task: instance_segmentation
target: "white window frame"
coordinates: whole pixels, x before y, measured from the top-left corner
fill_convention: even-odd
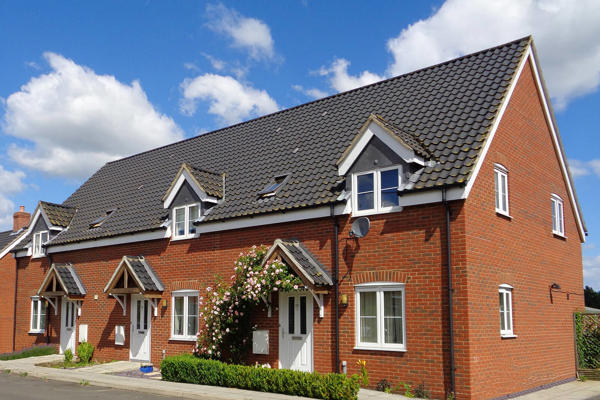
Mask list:
[[[38,258],[36,257],[41,257],[45,256],[45,251],[42,245],[46,243],[49,239],[49,231],[47,230],[43,230],[45,231],[41,231],[34,233],[33,237],[32,246],[32,256]],[[46,240],[42,242],[42,237],[45,233],[46,235]]]
[[[35,297],[31,297],[30,320],[30,328],[29,333],[37,334],[41,334],[45,333],[45,325],[43,329],[41,328],[42,316],[41,310],[44,309],[44,314],[43,312],[44,320],[44,325],[46,321],[46,314],[48,313],[48,309],[46,303],[44,299],[38,296],[33,296]],[[37,303],[37,316],[34,322],[34,306],[35,308]],[[33,326],[35,321],[35,327]]]
[[[195,297],[198,302],[197,329],[199,329],[199,325],[200,321],[199,316],[200,311],[199,296],[199,290],[179,290],[171,293],[172,300],[171,315],[171,335],[170,340],[195,341],[196,339],[196,332],[191,333],[187,331],[188,316],[188,305],[190,297]],[[174,331],[175,327],[175,301],[176,297],[184,297],[184,302],[183,306],[184,318],[183,328],[184,334],[182,335],[176,335]]]
[[[369,350],[398,351],[402,352],[406,351],[406,312],[405,287],[405,283],[387,282],[377,282],[358,285],[355,286],[355,349],[360,350]],[[402,294],[402,329],[403,335],[401,344],[389,344],[384,342],[384,291],[400,291]],[[377,310],[377,336],[378,338],[377,343],[367,342],[361,342],[360,337],[360,294],[365,292],[376,292]]]
[[[551,195],[552,213],[552,233],[564,237],[565,234],[564,229],[564,202],[561,197],[554,193]]]
[[[398,187],[400,187],[402,180],[402,166],[392,166],[394,167],[389,167],[367,171],[363,171],[352,174],[352,192],[353,216],[360,216],[399,211],[403,210],[401,205],[396,206],[382,207],[381,204],[381,173],[390,170],[397,170],[398,174]],[[363,210],[358,210],[358,187],[357,180],[359,176],[367,175],[372,173],[374,176],[373,180],[374,198],[374,208]]]
[[[506,310],[503,317],[500,307],[500,305],[498,302],[500,317],[504,319],[505,328],[508,326],[508,322],[510,321],[510,329],[503,329],[500,323],[500,335],[503,337],[515,337],[514,332],[513,301],[512,300],[513,286],[506,284],[501,284],[498,289],[500,294],[502,295]]]
[[[500,214],[507,216],[510,216],[509,212],[510,206],[509,208],[508,173],[508,169],[500,164],[494,164],[494,195],[495,211]],[[506,199],[506,209],[503,208],[502,199],[503,199],[502,194]],[[496,194],[500,191],[498,204],[496,204]],[[501,177],[505,178],[504,180],[505,184],[503,188],[501,185]]]
[[[195,206],[198,207],[198,217],[201,217],[202,208],[200,203],[195,203],[182,206],[174,207],[172,211],[172,237],[176,240],[193,238],[198,236],[198,232],[193,233],[189,233],[190,227],[190,222],[189,218],[190,208]],[[184,229],[185,233],[182,235],[178,235],[177,228],[176,211],[184,208]]]

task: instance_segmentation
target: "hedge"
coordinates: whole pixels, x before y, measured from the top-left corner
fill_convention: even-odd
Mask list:
[[[334,373],[324,374],[287,370],[227,364],[219,361],[202,359],[191,355],[179,355],[165,358],[161,363],[161,369],[162,379],[168,381],[237,388],[242,389],[285,394],[330,400],[356,400],[359,389],[358,378]]]

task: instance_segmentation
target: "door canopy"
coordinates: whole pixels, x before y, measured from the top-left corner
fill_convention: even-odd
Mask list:
[[[279,259],[289,266],[298,276],[308,288],[317,293],[327,293],[327,287],[333,285],[331,278],[323,266],[311,252],[300,241],[293,239],[276,239],[273,245],[267,253],[263,261],[263,265],[270,260]]]
[[[164,288],[163,284],[147,261],[143,256],[124,256],[103,291],[111,295],[142,294],[147,297],[160,297]]]
[[[52,264],[51,268],[48,271],[37,293],[37,295],[47,298],[51,297],[66,296],[69,298],[76,298],[80,299],[86,295],[86,291],[78,275],[74,266],[70,263],[61,263],[59,264]]]

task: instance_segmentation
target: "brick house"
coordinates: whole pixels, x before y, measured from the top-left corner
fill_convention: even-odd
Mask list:
[[[308,290],[273,295],[270,304],[257,311],[252,361],[308,371],[356,373],[358,360],[366,360],[372,386],[382,379],[423,385],[438,398],[454,390],[459,399],[493,398],[575,379],[572,313],[583,307],[581,243],[587,235],[548,97],[539,69],[532,40],[528,37],[391,79],[349,91],[106,164],[60,205],[40,201],[12,254],[16,257],[16,302],[12,301],[15,333],[13,349],[40,343],[55,343],[61,352],[84,339],[96,346],[95,358],[159,362],[165,356],[191,350],[198,325],[199,298],[217,275],[229,276],[239,253],[261,243],[270,247],[269,256],[280,256],[304,282]],[[2,259],[2,272],[15,269],[15,259]]]

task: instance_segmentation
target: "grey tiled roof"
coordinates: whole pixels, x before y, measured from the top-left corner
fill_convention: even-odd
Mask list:
[[[145,291],[164,291],[164,286],[149,264],[147,262],[144,257],[138,257],[126,256],[127,262],[131,267],[134,273],[143,286]]]
[[[208,212],[203,222],[220,221],[226,219],[325,205],[336,202],[341,190],[336,163],[371,114],[376,114],[410,138],[437,162],[434,166],[426,166],[413,185],[413,190],[425,190],[446,185],[464,184],[469,178],[508,88],[530,40],[526,38],[360,88],[302,105],[106,164],[63,203],[77,209],[69,227],[55,238],[51,244],[61,244],[149,230],[159,229],[167,215],[161,200],[183,162],[204,170],[226,172],[225,199]],[[274,177],[286,173],[291,176],[274,197],[261,198],[257,195]],[[119,208],[101,227],[90,231],[89,224],[105,210]]]
[[[415,151],[416,154],[421,156],[427,159],[431,159],[432,155],[426,149],[420,141],[419,136],[415,134],[410,134],[404,131],[390,123],[378,115],[373,114],[374,119],[375,118],[390,131],[397,136]]]
[[[323,266],[318,260],[305,246],[302,242],[294,239],[287,240],[282,238],[279,242],[291,254],[307,275],[311,277],[316,285],[332,285],[333,283],[331,278]]]
[[[40,201],[40,205],[44,211],[49,220],[52,225],[56,226],[63,227],[63,228],[68,226],[75,213],[76,209],[73,207],[42,201]]]
[[[0,252],[14,240],[17,236],[13,234],[13,232],[9,230],[10,231],[0,232]]]
[[[190,172],[198,182],[202,188],[208,195],[213,196],[218,198],[222,198],[223,194],[223,178],[222,174],[220,174],[202,169],[187,165],[188,169]]]
[[[65,286],[64,288],[68,295],[72,295],[81,296],[86,294],[86,290],[77,273],[74,266],[69,263],[67,264],[54,264],[54,268],[56,272]]]

